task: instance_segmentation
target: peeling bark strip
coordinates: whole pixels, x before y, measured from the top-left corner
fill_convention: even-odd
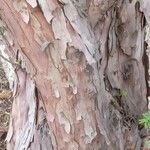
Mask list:
[[[147,109],[146,90],[144,67],[142,60],[144,49],[144,34],[143,15],[140,11],[144,11],[148,24],[149,22],[149,15],[148,11],[150,3],[148,0],[140,0],[140,10],[138,1],[118,0],[92,0],[88,1],[84,0],[80,1],[74,0],[44,0],[25,0],[2,0],[0,6],[1,24],[6,26],[6,30],[0,37],[7,53],[14,63],[18,48],[19,50],[20,69],[15,68],[17,77],[14,87],[14,100],[11,120],[7,140],[8,150],[47,150],[51,149],[58,150],[105,150],[122,150],[127,149],[140,150],[142,141],[138,128],[138,117]]]

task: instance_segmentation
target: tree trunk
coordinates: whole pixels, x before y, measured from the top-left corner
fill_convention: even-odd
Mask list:
[[[3,60],[8,64],[9,68],[4,68],[7,73],[13,93],[14,98],[11,119],[7,136],[7,150],[48,150],[52,149],[57,150],[138,150],[142,147],[142,133],[138,125],[138,120],[141,114],[147,110],[148,82],[148,58],[146,55],[146,42],[144,45],[144,38],[146,21],[144,15],[144,13],[148,23],[150,23],[148,10],[150,4],[149,0],[119,0],[83,0],[79,1],[75,0],[2,0],[0,6],[0,10],[1,18],[0,22],[1,44],[1,52],[2,56],[9,56],[9,60]],[[12,81],[15,74],[15,82]],[[9,70],[10,66],[14,68]]]

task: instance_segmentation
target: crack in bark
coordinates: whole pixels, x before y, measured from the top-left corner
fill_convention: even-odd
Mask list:
[[[147,44],[145,42],[144,44],[144,51],[142,59],[145,72],[144,74],[145,74],[146,87],[147,93],[146,95],[147,99],[147,104],[148,102],[148,98],[150,95],[150,88],[148,83],[149,79],[149,71],[148,73],[149,67],[149,61],[148,57],[146,53],[147,48]]]

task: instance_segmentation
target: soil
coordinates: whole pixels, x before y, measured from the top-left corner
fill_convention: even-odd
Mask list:
[[[6,150],[6,144],[5,140],[7,135],[8,128],[10,115],[12,103],[12,99],[11,97],[12,93],[9,88],[9,84],[4,71],[0,65],[0,150]]]

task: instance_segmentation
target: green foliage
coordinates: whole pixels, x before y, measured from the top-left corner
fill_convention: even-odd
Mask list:
[[[129,93],[125,90],[120,90],[118,94],[117,92],[117,96],[125,96],[125,98],[128,94]]]
[[[149,147],[150,149],[150,140],[146,140],[146,143],[145,143],[148,149]]]
[[[140,124],[144,125],[144,128],[150,128],[150,111],[147,112],[143,114],[141,119],[139,121]],[[150,148],[150,139],[147,139],[145,144],[147,148]]]
[[[147,112],[143,114],[141,119],[139,121],[140,124],[144,125],[145,128],[150,128],[150,111]]]

